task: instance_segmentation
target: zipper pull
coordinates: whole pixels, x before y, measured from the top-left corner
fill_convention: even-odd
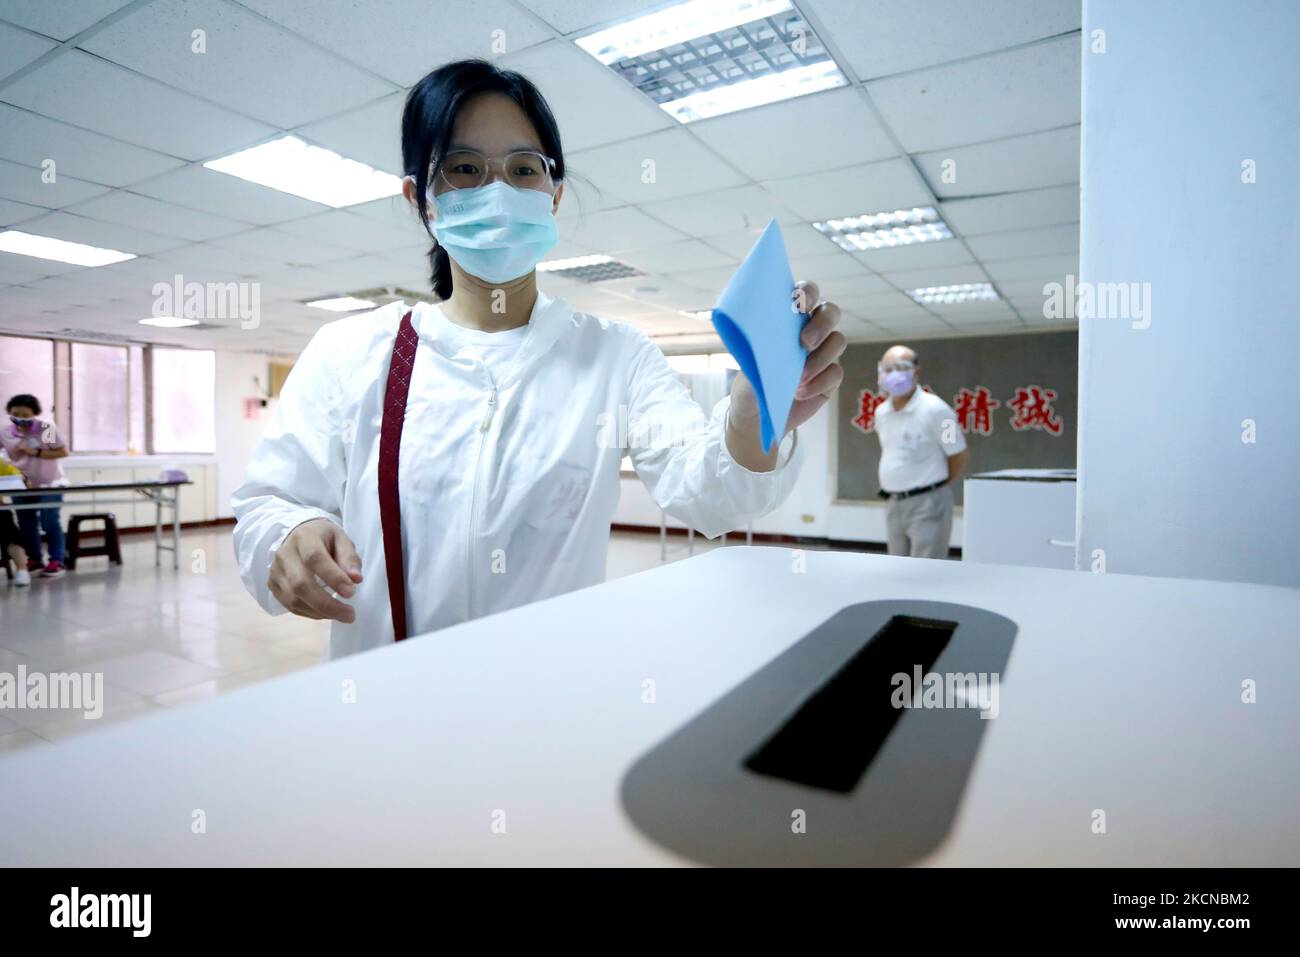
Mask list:
[[[482,433],[486,433],[490,427],[494,414],[497,392],[494,386],[488,398],[488,407],[478,430]]]

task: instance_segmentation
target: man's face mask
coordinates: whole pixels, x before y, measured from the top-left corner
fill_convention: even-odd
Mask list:
[[[881,374],[880,381],[884,388],[893,396],[900,396],[905,394],[913,388],[913,372],[909,370],[892,370]]]
[[[552,211],[553,195],[539,190],[516,188],[502,181],[494,181],[483,186],[452,190],[430,197],[437,215],[430,229],[438,243],[464,271],[488,282],[503,283],[529,274],[558,241],[558,227]]]
[[[20,428],[29,428],[35,420],[32,418],[26,418],[10,415],[9,418],[14,425]]]

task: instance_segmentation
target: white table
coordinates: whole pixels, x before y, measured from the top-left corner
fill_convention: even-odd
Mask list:
[[[683,864],[632,828],[618,803],[619,780],[637,757],[841,607],[870,599],[932,599],[980,606],[1013,619],[1020,628],[1002,686],[1000,715],[987,730],[950,838],[923,863],[946,865],[1300,865],[1300,698],[1294,693],[1300,657],[1300,592],[1276,587],[1069,572],[831,552],[807,552],[805,574],[794,573],[789,549],[736,546],[233,692],[207,702],[144,717],[0,760],[0,865],[457,864]],[[1258,704],[1241,703],[1240,683],[1258,681]],[[1093,835],[1091,814],[1105,809],[1109,833]],[[206,812],[207,834],[190,833],[193,810]],[[341,687],[355,681],[357,703],[341,704]],[[642,703],[645,679],[655,681],[656,704]],[[505,811],[506,833],[492,831],[496,811]]]

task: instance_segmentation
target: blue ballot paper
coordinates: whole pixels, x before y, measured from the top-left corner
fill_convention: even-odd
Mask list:
[[[794,282],[780,227],[775,219],[771,220],[718,299],[711,318],[722,341],[752,385],[759,401],[762,446],[768,454],[784,435],[787,419],[807,356],[799,335],[809,315],[795,311],[792,301]]]

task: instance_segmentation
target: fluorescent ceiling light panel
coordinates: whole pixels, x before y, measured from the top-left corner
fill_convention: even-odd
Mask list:
[[[305,303],[307,306],[335,312],[349,312],[367,308],[374,308],[375,303],[370,301],[349,296],[318,300]]]
[[[616,261],[605,255],[589,255],[556,260],[542,261],[535,268],[540,272],[561,271],[580,267],[607,264]]]
[[[538,271],[552,273],[567,279],[591,283],[646,275],[643,271],[605,255],[590,255],[539,263],[537,267]]]
[[[199,320],[190,318],[182,318],[171,316],[160,316],[158,317],[151,317],[139,320],[139,324],[167,328],[179,328],[201,324]]]
[[[7,252],[80,266],[94,267],[116,263],[136,258],[135,254],[91,246],[28,233],[17,230],[0,231],[0,251]]]
[[[786,0],[692,0],[576,39],[578,45],[645,94],[681,123],[686,123],[845,85],[847,80],[800,13]]]
[[[202,164],[207,168],[332,207],[339,208],[399,194],[402,189],[402,179],[354,160],[347,159],[332,151],[308,144],[295,136],[287,136]]]
[[[996,301],[1001,297],[990,283],[965,284],[920,288],[908,290],[907,294],[917,302],[924,305],[933,304],[952,304],[981,301]]]
[[[952,238],[952,233],[934,207],[920,207],[911,209],[877,213],[813,223],[814,227],[847,251],[852,252],[908,245]]]

